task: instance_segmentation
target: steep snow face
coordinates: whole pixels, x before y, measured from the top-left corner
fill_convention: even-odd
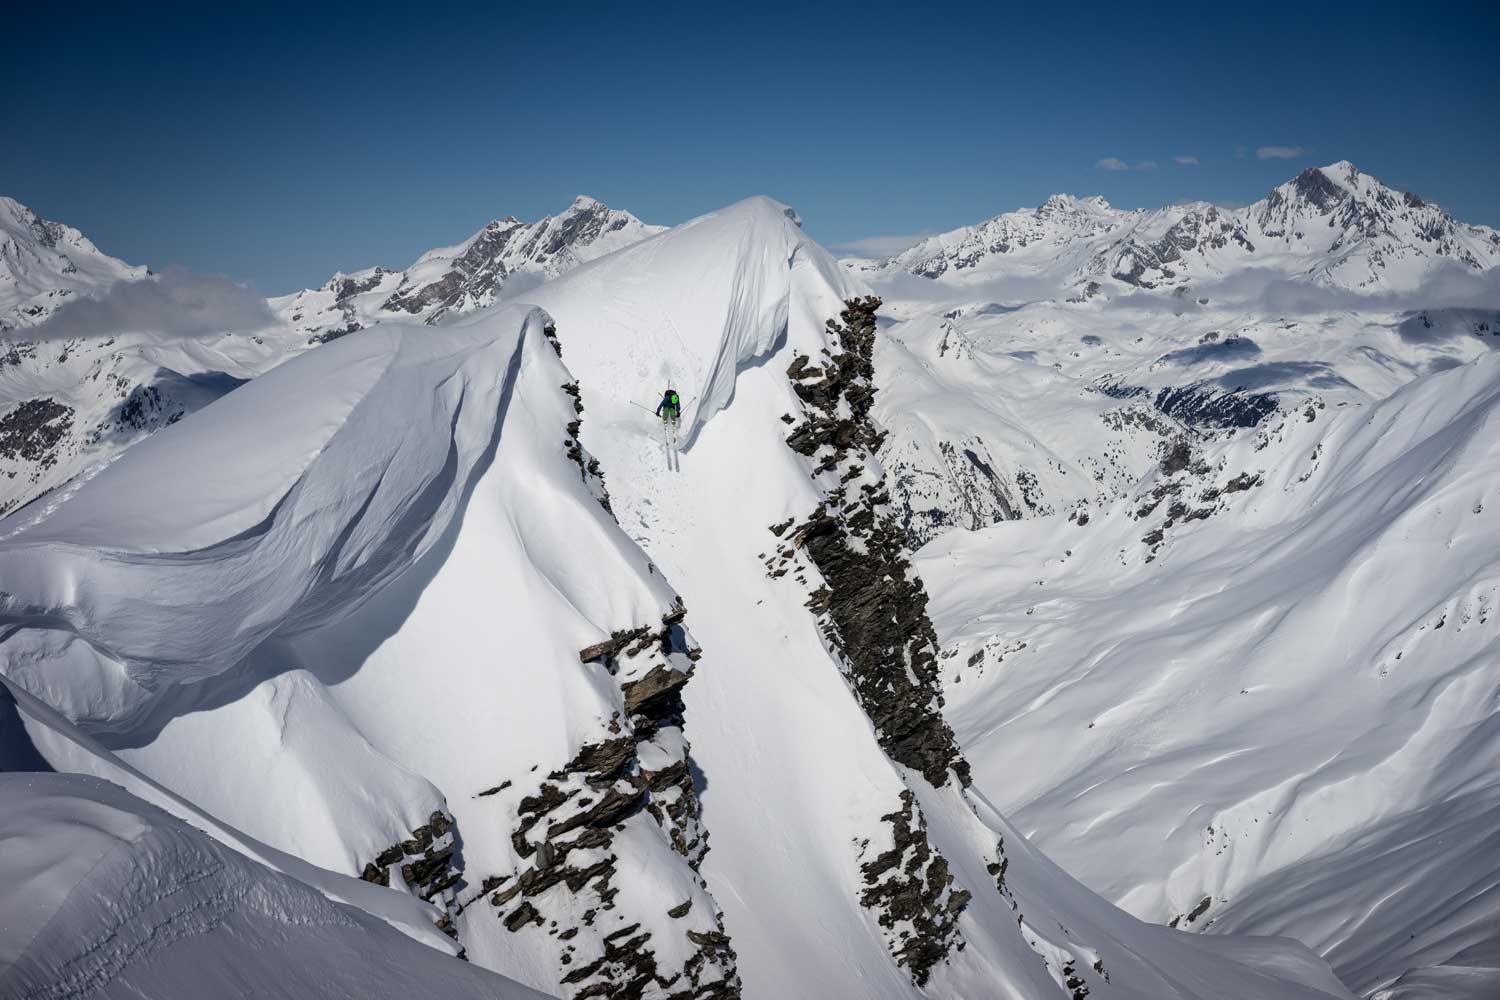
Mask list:
[[[512,217],[490,223],[462,243],[429,251],[404,271],[377,267],[348,274],[337,274],[321,287],[271,299],[272,307],[293,329],[317,342],[332,339],[381,321],[414,318],[430,324],[496,303],[507,284],[548,279],[661,231],[665,227],[646,225],[628,212],[611,209],[588,196],[579,196],[565,212],[529,224]]]
[[[0,545],[0,663],[19,718],[5,758],[112,777],[232,846],[322,890],[361,874],[367,910],[388,898],[430,900],[474,963],[564,996],[829,996],[917,997],[1091,995],[1125,997],[1349,997],[1323,964],[1291,941],[1196,938],[1128,918],[1055,869],[962,780],[962,759],[943,746],[926,601],[890,521],[869,413],[874,321],[856,283],[802,233],[785,206],[754,198],[603,258],[533,292],[543,310],[508,305],[438,328],[383,325],[294,358],[133,447],[107,468],[8,518]],[[667,379],[687,398],[685,450],[667,455],[647,407]],[[883,625],[860,614],[867,607],[907,617],[913,638],[882,648]],[[928,700],[893,712],[874,682],[883,678]],[[158,841],[144,835],[131,864],[149,863]],[[606,495],[591,450],[612,475]]]
[[[458,962],[399,933],[359,908],[333,901],[300,881],[266,868],[114,784],[81,775],[0,773],[0,909],[0,993],[41,998],[88,995],[109,998],[239,995],[253,981],[255,996],[292,998],[335,993],[396,999],[424,994],[440,984],[443,996],[537,998],[544,996],[487,971]],[[256,976],[249,970],[274,965],[275,974]]]
[[[933,589],[934,618],[948,658],[948,716],[973,763],[977,784],[1068,871],[1141,917],[1201,929],[1288,934],[1319,950],[1356,992],[1408,996],[1428,981],[1487,996],[1500,924],[1500,872],[1490,847],[1500,797],[1496,603],[1500,598],[1500,553],[1494,528],[1500,357],[1487,356],[1422,377],[1375,403],[1312,401],[1230,441],[1180,448],[1133,493],[1079,525],[1058,517],[946,535],[923,550],[917,564]]]
[[[1202,203],[1170,206],[1150,211],[1119,211],[1098,198],[1078,199],[1058,194],[1033,211],[1024,209],[930,238],[876,265],[861,261],[854,266],[870,277],[903,272],[960,285],[990,280],[1046,279],[1056,287],[1085,287],[1090,280],[1144,288],[1173,288],[1248,271],[1264,271],[1297,282],[1363,293],[1412,291],[1444,266],[1462,272],[1483,271],[1500,264],[1500,231],[1457,222],[1440,208],[1415,195],[1392,190],[1344,160],[1322,168],[1310,168],[1242,211]]]
[[[776,203],[760,198],[717,212],[567,275],[531,294],[563,330],[588,415],[582,438],[609,470],[613,509],[683,596],[705,653],[686,699],[707,824],[714,840],[703,869],[719,903],[748,996],[841,996],[857,978],[862,996],[1073,995],[1078,988],[1113,996],[1191,996],[1219,990],[1242,996],[1344,995],[1342,987],[1305,953],[1280,942],[1219,941],[1195,951],[1187,937],[1102,909],[951,773],[934,783],[891,759],[904,745],[859,691],[868,665],[854,662],[867,626],[824,610],[859,587],[860,553],[890,541],[871,534],[819,564],[810,555],[839,494],[864,518],[885,519],[879,465],[864,446],[834,450],[788,446],[823,433],[836,442],[874,431],[854,418],[868,404],[851,326],[826,326],[860,290]],[[669,381],[684,396],[688,443],[678,455],[664,441],[650,406]],[[885,669],[907,670],[900,657],[886,652]],[[905,576],[900,560],[883,568]],[[900,872],[921,872],[913,885]]]
[[[145,267],[133,267],[105,254],[74,227],[41,219],[33,211],[11,198],[0,196],[0,332],[27,329],[45,320],[59,305],[76,295],[102,289],[118,281],[143,279],[149,273]]]

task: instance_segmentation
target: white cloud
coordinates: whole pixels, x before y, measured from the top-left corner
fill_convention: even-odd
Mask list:
[[[851,256],[874,257],[884,257],[896,255],[920,242],[931,235],[931,231],[925,230],[918,233],[903,235],[875,236],[836,244],[832,248],[838,253]]]
[[[262,329],[278,322],[265,301],[253,288],[235,283],[226,277],[196,274],[179,268],[168,268],[162,275],[139,281],[120,281],[98,294],[70,299],[37,327],[10,332],[11,336],[33,341],[64,338],[112,335],[127,332],[155,332],[177,337],[190,337],[222,332]]]
[[[1107,157],[1096,161],[1095,166],[1096,169],[1100,169],[1112,171],[1123,171],[1131,169],[1125,162],[1116,157]]]
[[[1256,149],[1255,154],[1259,160],[1275,159],[1294,159],[1303,156],[1305,152],[1301,146],[1264,146]]]
[[[1200,164],[1200,159],[1196,156],[1174,156],[1172,160],[1179,165],[1186,166],[1195,166]]]
[[[1152,170],[1157,169],[1158,165],[1156,161],[1152,160],[1147,160],[1136,163],[1133,169],[1138,170]]]

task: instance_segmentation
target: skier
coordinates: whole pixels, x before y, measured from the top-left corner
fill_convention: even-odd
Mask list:
[[[657,416],[664,420],[670,431],[675,433],[676,428],[680,420],[681,410],[680,398],[675,389],[668,387],[665,391],[661,401],[655,411]]]

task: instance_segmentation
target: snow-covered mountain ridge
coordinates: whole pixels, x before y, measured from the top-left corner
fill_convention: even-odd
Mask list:
[[[933,626],[886,493],[873,414],[877,302],[770,199],[750,199],[585,264],[509,303],[436,327],[391,322],[298,354],[123,452],[113,463],[0,520],[0,666],[12,698],[6,769],[47,767],[103,777],[331,898],[429,900],[472,963],[553,995],[621,997],[1208,997],[1349,998],[1321,960],[1288,939],[1194,937],[1122,915],[1050,864],[963,777],[965,758],[941,718]],[[145,807],[84,783],[6,784],[0,795],[61,817],[108,806],[109,823],[152,828],[87,886],[94,899],[154,863],[164,841],[200,857],[205,846]],[[99,996],[123,996],[170,975],[191,985],[195,963],[275,980],[276,969],[190,921],[142,967],[127,953],[93,983]],[[83,908],[21,944],[20,988],[52,988],[46,973],[78,958],[78,942],[108,939],[113,913]],[[684,447],[669,466],[656,418],[640,409],[667,381],[686,398]],[[307,897],[234,918],[259,935],[281,915],[329,913]],[[259,868],[233,868],[212,885],[290,895]],[[292,971],[316,970],[315,943],[340,937],[305,930]],[[439,967],[420,965],[429,993],[454,993]],[[81,884],[65,869],[49,885]]]
[[[133,267],[100,251],[79,230],[65,224],[44,220],[12,198],[0,196],[0,335],[33,327],[41,323],[70,297],[102,289],[120,280],[140,280],[148,275],[146,267]]]
[[[334,277],[325,286],[253,305],[262,315],[234,319],[180,336],[159,328],[176,313],[192,310],[204,291],[220,296],[236,291],[224,278],[203,289],[173,273],[162,277],[102,255],[76,229],[42,220],[9,198],[0,201],[0,385],[0,515],[20,507],[95,466],[108,462],[129,446],[300,351],[361,328],[391,320],[421,320],[432,325],[494,303],[508,284],[549,278],[661,230],[582,195],[564,213],[527,224],[512,218],[490,224],[461,244],[429,251],[407,270],[373,269]],[[139,316],[126,295],[109,296],[116,283],[144,281],[163,285],[162,301],[152,315]],[[60,305],[87,295],[105,303],[81,333],[76,322],[44,324]]]
[[[1057,194],[1037,208],[1002,214],[985,222],[933,236],[886,260],[857,262],[856,268],[872,276],[901,272],[962,284],[1000,277],[1043,279],[1087,297],[1098,294],[1100,281],[1149,289],[1182,287],[1252,269],[1265,269],[1296,281],[1363,293],[1414,290],[1441,265],[1479,272],[1500,265],[1500,231],[1458,222],[1439,207],[1413,194],[1392,190],[1345,160],[1319,168],[1310,168],[1243,209],[1228,209],[1204,203],[1176,204],[1153,210],[1116,210],[1100,197],[1079,199]]]
[[[1494,833],[1496,742],[1489,598],[1498,550],[1483,521],[1498,471],[1491,450],[1500,296],[1494,230],[1459,224],[1419,198],[1394,192],[1343,163],[1305,173],[1245,210],[1200,205],[1129,214],[1070,198],[929,241],[904,261],[937,277],[916,277],[900,266],[851,265],[894,302],[877,354],[877,415],[890,433],[881,449],[932,603],[944,664],[945,714],[982,788],[1005,786],[1003,807],[1086,883],[1140,916],[1200,931],[1278,931],[1313,945],[1357,992],[1377,998],[1490,997],[1500,985],[1495,869],[1483,844]]]

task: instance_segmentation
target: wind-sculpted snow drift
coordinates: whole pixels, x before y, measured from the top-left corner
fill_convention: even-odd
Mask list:
[[[751,199],[585,265],[531,294],[539,308],[505,306],[441,328],[381,326],[304,353],[134,447],[109,467],[0,522],[0,669],[27,707],[12,757],[170,791],[171,801],[213,817],[209,833],[242,852],[246,837],[332,870],[426,897],[472,962],[560,996],[1347,997],[1325,965],[1292,941],[1193,937],[1124,916],[1049,864],[961,777],[966,766],[941,718],[925,592],[901,550],[868,416],[873,319],[861,288],[771,200]],[[669,474],[648,402],[670,381],[687,401],[680,471]],[[57,790],[170,829],[155,813],[93,787]],[[30,945],[3,939],[19,962],[59,952],[66,926],[48,924]],[[911,624],[912,638],[891,646],[861,598]],[[410,966],[429,993],[456,993],[437,962]],[[911,705],[892,705],[880,689],[910,671]],[[127,954],[111,983],[153,982]],[[151,838],[133,841],[131,864],[154,864]],[[0,789],[7,810],[30,795],[9,782]]]

